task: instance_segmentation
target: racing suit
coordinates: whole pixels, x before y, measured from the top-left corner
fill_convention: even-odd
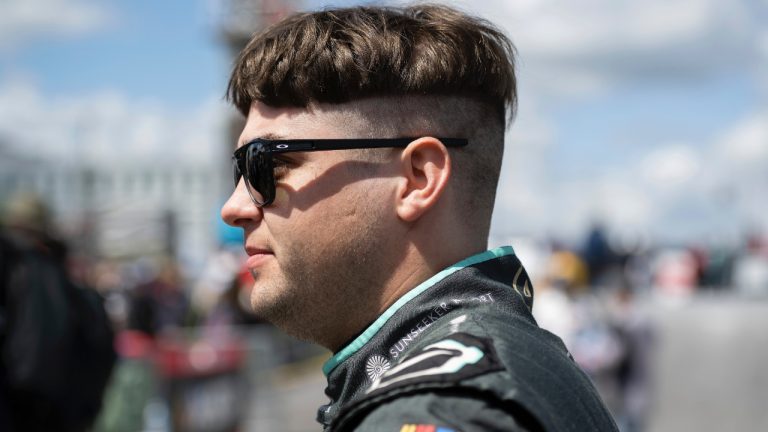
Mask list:
[[[598,431],[619,430],[589,379],[577,366],[559,338],[538,327],[531,313],[533,291],[526,273],[511,247],[502,247],[472,256],[438,273],[400,298],[355,339],[326,362],[322,369],[329,381],[325,392],[331,402],[318,410],[318,420],[327,431],[429,431],[436,432],[494,430]]]

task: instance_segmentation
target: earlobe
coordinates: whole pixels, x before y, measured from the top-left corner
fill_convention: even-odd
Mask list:
[[[425,137],[414,141],[402,152],[400,162],[403,180],[397,192],[397,212],[399,217],[406,222],[415,222],[437,204],[445,189],[451,174],[451,159],[447,149],[438,139],[430,137]]]

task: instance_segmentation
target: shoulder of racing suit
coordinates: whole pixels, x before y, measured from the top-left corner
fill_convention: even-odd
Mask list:
[[[344,408],[335,420],[332,431],[359,430],[413,430],[409,426],[435,426],[431,430],[458,431],[491,429],[502,430],[616,430],[616,426],[588,378],[575,364],[559,338],[540,328],[532,320],[509,313],[500,307],[476,308],[469,313],[460,313],[431,327],[403,357],[375,380],[363,395]]]

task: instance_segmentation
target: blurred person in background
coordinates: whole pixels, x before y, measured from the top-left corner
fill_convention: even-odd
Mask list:
[[[237,58],[227,94],[247,120],[234,155],[235,190],[221,211],[226,223],[244,229],[248,266],[255,278],[251,303],[256,313],[294,336],[320,344],[335,353],[324,366],[330,403],[320,408],[317,418],[327,430],[574,430],[616,430],[616,426],[586,374],[579,369],[558,337],[540,329],[531,315],[533,288],[511,246],[486,250],[507,122],[512,118],[516,99],[512,44],[494,25],[446,7],[424,5],[404,8],[361,7],[295,15],[255,36]]]
[[[612,412],[618,412],[621,404],[618,385],[617,370],[625,352],[623,342],[619,333],[613,326],[604,298],[607,289],[596,291],[590,282],[587,260],[576,253],[561,246],[556,246],[550,258],[546,277],[540,287],[533,313],[539,325],[559,336],[572,354],[574,359],[588,374],[596,385]]]
[[[193,319],[189,300],[184,288],[182,278],[176,261],[170,257],[163,257],[157,260],[157,266],[156,275],[148,282],[136,286],[132,291],[127,325],[128,329],[142,332],[149,336],[154,337],[166,330],[173,329],[190,323]]]
[[[585,240],[582,248],[581,255],[587,266],[589,282],[589,285],[596,288],[611,284],[619,275],[621,262],[621,258],[609,243],[607,231],[606,227],[602,223],[594,222]]]
[[[758,297],[768,297],[768,236],[762,236],[756,233],[752,233],[747,236],[743,249],[735,261],[733,279],[733,284],[737,291],[746,295]]]
[[[653,401],[653,363],[656,345],[656,332],[652,319],[636,300],[637,288],[627,282],[613,289],[609,304],[610,323],[618,335],[621,343],[622,353],[615,371],[618,401],[615,413],[622,431],[630,432],[646,430]]]
[[[533,309],[533,314],[540,326],[558,335],[569,349],[573,351],[573,343],[572,339],[581,324],[575,310],[574,301],[587,290],[588,272],[586,264],[579,255],[560,246],[555,245],[544,269],[544,277],[539,281],[536,299]]]
[[[589,374],[617,420],[622,431],[638,431],[645,430],[653,400],[653,372],[652,363],[655,345],[655,332],[652,319],[637,301],[637,294],[645,289],[637,283],[650,284],[648,277],[649,269],[633,254],[620,259],[632,265],[625,266],[624,270],[602,280],[606,285],[597,290],[589,283],[587,259],[560,245],[555,245],[539,287],[533,313],[539,325],[561,337],[577,363]],[[641,272],[644,276],[637,276],[634,272]]]
[[[66,268],[66,249],[63,242],[55,238],[52,231],[52,219],[47,207],[36,195],[20,194],[6,202],[0,239],[0,431],[84,431],[90,426],[100,409],[102,396],[115,360],[112,333],[100,296],[93,290],[75,285]]]

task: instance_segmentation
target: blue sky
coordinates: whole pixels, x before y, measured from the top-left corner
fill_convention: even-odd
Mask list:
[[[59,35],[43,33],[19,44],[6,54],[0,74],[19,73],[28,74],[46,94],[75,97],[104,90],[116,89],[137,98],[155,99],[175,107],[191,104],[198,104],[212,94],[223,94],[229,60],[216,31],[214,13],[204,2],[177,0],[159,2],[145,0],[141,1],[112,1],[99,3],[106,16],[104,22],[86,34]]]
[[[510,34],[519,51],[520,113],[509,134],[493,229],[497,237],[552,233],[577,237],[595,216],[607,221],[616,230],[674,240],[734,238],[748,225],[768,228],[764,216],[768,211],[768,150],[768,6],[758,0],[694,0],[668,1],[594,0],[585,5],[563,0],[467,2],[458,0],[447,2],[492,20]],[[51,144],[51,152],[65,154],[76,146],[95,161],[112,154],[99,137],[119,135],[131,136],[114,144],[132,148],[136,159],[168,155],[167,142],[185,140],[189,157],[204,160],[226,146],[223,132],[230,109],[222,102],[230,61],[220,34],[222,0],[170,1],[12,0],[0,3],[0,136],[22,143],[50,142],[53,137],[70,137],[71,143]],[[77,129],[88,119],[90,144]],[[727,194],[728,211],[718,211],[717,199]]]
[[[704,143],[719,132],[723,124],[734,123],[756,108],[760,101],[754,83],[736,74],[724,74],[696,84],[650,84],[634,86],[594,97],[564,102],[553,108],[552,115],[558,127],[557,141],[572,143],[562,147],[559,155],[562,162],[592,157],[599,152],[602,163],[624,163],[643,154],[648,148],[671,140]],[[645,129],[638,125],[649,125]],[[568,166],[559,167],[567,170]]]

